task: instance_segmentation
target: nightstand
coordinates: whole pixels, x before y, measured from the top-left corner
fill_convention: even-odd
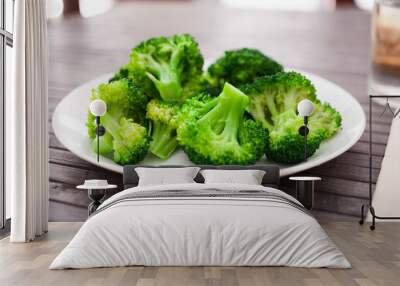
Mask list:
[[[91,184],[90,181],[93,181],[91,180],[86,180],[84,184],[76,187],[78,189],[86,189],[88,192],[88,196],[92,202],[90,204],[88,207],[88,213],[89,217],[100,205],[101,201],[105,196],[108,189],[113,189],[117,188],[117,185],[109,185],[106,180],[101,180],[106,183],[104,184]],[[98,182],[100,180],[94,180]]]
[[[299,176],[297,177],[290,177],[289,180],[296,181],[296,199],[300,201],[307,209],[311,210],[313,208],[314,202],[315,181],[319,181],[322,179],[319,177],[315,177]]]

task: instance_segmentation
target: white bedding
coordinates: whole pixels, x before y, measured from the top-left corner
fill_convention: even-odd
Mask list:
[[[175,190],[202,190],[206,189],[229,190],[261,190],[287,197],[295,202],[293,198],[276,189],[250,185],[226,184],[194,184],[188,184],[157,186],[146,186],[131,188],[115,195],[99,206],[104,209],[87,220],[73,239],[51,264],[50,269],[104,267],[135,265],[156,266],[192,266],[196,265],[233,266],[283,266],[349,268],[350,264],[313,217],[289,205],[255,198],[186,198],[182,199],[172,198],[155,198],[136,201],[123,201],[112,205],[114,201],[133,192]]]

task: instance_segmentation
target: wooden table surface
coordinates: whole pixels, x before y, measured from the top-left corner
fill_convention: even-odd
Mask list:
[[[287,66],[315,73],[338,84],[353,94],[368,112],[367,85],[370,14],[353,9],[339,10],[333,13],[326,12],[316,13],[262,11],[240,10],[198,1],[178,2],[171,1],[154,3],[138,2],[118,4],[108,13],[91,18],[84,18],[73,16],[49,21],[48,29],[50,54],[49,103],[51,114],[59,101],[75,87],[102,74],[114,71],[127,62],[130,49],[140,41],[149,37],[179,33],[190,33],[197,39],[205,58],[215,58],[222,54],[224,50],[243,47],[255,47],[278,60]],[[323,177],[319,184],[316,199],[316,208],[336,213],[357,215],[361,204],[366,201],[368,190],[368,133],[364,133],[360,141],[347,152],[337,158],[305,173]],[[75,186],[90,178],[106,178],[113,183],[121,184],[121,175],[97,167],[80,159],[65,148],[50,129],[50,180],[51,220],[82,220],[86,215],[87,193],[75,190]],[[382,117],[375,120],[374,155],[373,160],[374,164],[373,175],[375,181],[379,172],[391,121],[390,117]],[[294,188],[293,184],[284,178],[283,182],[284,188]],[[380,113],[379,106],[374,113]]]

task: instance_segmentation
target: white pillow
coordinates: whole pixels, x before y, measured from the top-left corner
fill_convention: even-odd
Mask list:
[[[225,170],[205,169],[200,172],[204,178],[205,184],[214,183],[232,183],[239,184],[258,185],[262,185],[262,180],[265,174],[265,171],[259,170]]]
[[[138,186],[158,185],[173,184],[195,183],[194,180],[200,169],[199,167],[193,167],[171,168],[166,167],[164,168],[156,168],[137,167],[135,170],[139,178]]]

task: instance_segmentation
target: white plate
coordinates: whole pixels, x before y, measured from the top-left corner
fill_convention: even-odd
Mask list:
[[[321,101],[328,102],[341,113],[343,120],[343,129],[338,132],[334,137],[322,143],[317,152],[305,162],[294,165],[279,165],[281,168],[281,176],[285,176],[309,169],[324,163],[338,156],[343,153],[355,144],[361,136],[365,127],[365,115],[360,105],[352,95],[337,85],[319,76],[309,73],[301,72],[312,81],[317,90],[318,97]],[[108,81],[112,74],[107,74],[99,77],[78,87],[68,94],[58,105],[54,112],[52,120],[53,131],[61,143],[72,152],[81,158],[98,166],[117,172],[122,173],[122,167],[106,157],[100,157],[100,163],[97,162],[97,155],[92,152],[85,125],[91,90],[99,84]],[[168,160],[163,161],[150,154],[139,164],[144,166],[153,165],[194,165],[187,157],[183,151],[178,150]],[[256,164],[275,164],[263,158]]]

